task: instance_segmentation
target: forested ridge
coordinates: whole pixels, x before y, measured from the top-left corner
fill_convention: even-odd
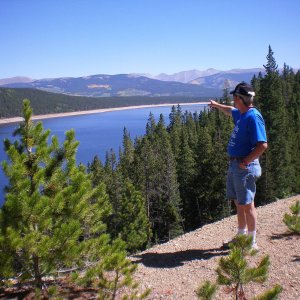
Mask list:
[[[232,208],[225,198],[225,180],[228,161],[226,147],[233,125],[231,118],[215,110],[207,110],[199,113],[183,112],[180,106],[173,106],[167,121],[162,114],[157,123],[151,113],[147,122],[145,135],[133,141],[124,127],[123,146],[119,151],[119,160],[113,150],[108,151],[104,163],[97,156],[86,166],[76,164],[76,150],[78,146],[73,130],[67,133],[63,144],[59,145],[56,136],[48,143],[49,131],[44,131],[41,122],[36,124],[31,121],[32,112],[29,101],[25,101],[23,106],[25,121],[16,132],[21,140],[12,144],[7,139],[4,143],[11,161],[3,164],[9,183],[6,193],[6,201],[0,213],[0,249],[5,255],[0,256],[0,279],[12,276],[33,277],[38,288],[42,286],[42,277],[63,268],[83,269],[103,257],[108,260],[107,264],[100,263],[95,271],[87,272],[86,285],[95,278],[104,284],[103,273],[113,267],[118,268],[117,260],[110,261],[111,254],[127,251],[131,254],[155,244],[165,242],[179,235],[220,219],[232,214]],[[296,74],[286,64],[281,75],[270,46],[264,76],[254,77],[251,82],[256,92],[256,105],[265,117],[269,148],[261,158],[263,173],[258,182],[256,201],[257,206],[300,192],[300,76],[299,70]],[[228,104],[232,103],[225,88],[223,97],[217,101]]]
[[[121,107],[141,105],[148,105],[170,103],[177,103],[200,102],[207,100],[207,98],[201,97],[186,97],[182,96],[174,97],[157,97],[135,96],[129,97],[125,96],[121,97],[93,97],[73,96],[62,94],[43,91],[37,89],[23,88],[6,88],[0,87],[0,118],[8,118],[20,116],[22,115],[22,103],[23,99],[30,99],[34,115],[39,115],[80,111],[99,109]]]

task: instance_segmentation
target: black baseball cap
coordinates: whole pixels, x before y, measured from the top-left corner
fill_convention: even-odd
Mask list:
[[[236,94],[246,96],[255,96],[255,94],[254,90],[251,85],[250,85],[245,82],[242,82],[238,84],[233,91],[230,92],[230,94]]]

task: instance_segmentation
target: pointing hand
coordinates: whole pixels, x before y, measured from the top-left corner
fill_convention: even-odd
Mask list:
[[[218,103],[217,102],[213,100],[209,100],[210,102],[209,106],[212,108],[217,108],[218,107]]]

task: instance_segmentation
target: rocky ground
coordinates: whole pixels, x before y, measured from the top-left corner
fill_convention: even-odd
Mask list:
[[[138,270],[135,277],[140,283],[142,289],[151,288],[152,292],[147,299],[190,300],[197,299],[195,291],[200,284],[206,280],[215,281],[216,277],[215,271],[220,257],[228,255],[228,250],[223,249],[223,242],[231,239],[236,234],[236,215],[215,223],[207,225],[195,231],[183,235],[167,243],[159,245],[130,257],[134,262],[138,263]],[[276,284],[280,284],[284,288],[279,299],[290,300],[300,299],[300,236],[289,234],[286,225],[282,222],[283,216],[286,212],[290,213],[289,208],[300,196],[297,196],[275,202],[258,208],[258,237],[259,253],[252,259],[251,264],[255,264],[264,256],[269,254],[271,262],[268,280],[263,284],[251,284],[244,289],[248,300]],[[233,299],[230,295],[226,294],[223,287],[218,289],[215,299]]]

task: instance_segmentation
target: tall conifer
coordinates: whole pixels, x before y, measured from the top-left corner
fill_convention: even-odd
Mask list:
[[[5,203],[0,212],[0,277],[18,276],[22,279],[33,278],[37,287],[41,288],[43,283],[43,276],[56,273],[58,269],[73,266],[83,266],[88,262],[96,259],[96,253],[103,245],[107,244],[108,238],[104,233],[106,227],[102,220],[110,213],[110,206],[107,195],[102,185],[93,188],[92,183],[83,168],[76,166],[75,156],[78,144],[74,137],[74,131],[67,132],[63,146],[60,146],[56,137],[52,137],[52,142],[48,145],[49,130],[45,131],[41,123],[34,124],[31,119],[32,113],[29,101],[24,100],[24,121],[16,132],[19,137],[18,141],[13,144],[6,140],[7,153],[10,160],[3,163],[4,170],[9,180]]]
[[[124,178],[128,178],[132,179],[133,175],[133,169],[132,171],[133,166],[134,156],[134,146],[130,137],[130,135],[127,129],[125,128],[124,127],[123,136],[123,145],[122,149],[120,153],[119,163],[121,170],[122,175]]]
[[[170,135],[171,145],[176,161],[178,161],[179,152],[180,140],[181,120],[181,109],[179,105],[177,107],[173,106],[170,114],[169,117],[170,123],[169,121],[168,131]]]
[[[181,142],[179,151],[178,164],[177,170],[179,187],[181,199],[182,199],[183,207],[182,213],[186,231],[194,228],[198,221],[197,214],[197,208],[195,198],[195,184],[197,171],[196,168],[196,162],[194,152],[190,147],[188,141],[188,137],[184,127],[182,127],[181,134]]]
[[[159,221],[158,234],[164,239],[169,239],[173,238],[182,232],[182,220],[180,212],[181,208],[181,201],[178,184],[176,170],[175,159],[173,155],[169,138],[165,125],[163,116],[161,113],[155,132],[155,140],[154,145],[158,160],[159,167],[156,171],[157,192],[159,193],[159,209],[160,215],[158,219]]]
[[[290,142],[287,130],[288,119],[286,107],[283,95],[281,81],[274,56],[270,45],[267,57],[267,64],[265,65],[266,75],[261,81],[260,100],[260,107],[266,123],[269,147],[262,162],[262,166],[264,170],[263,176],[259,183],[259,191],[261,191],[257,200],[264,203],[272,201],[277,197],[281,198],[287,195],[292,191],[289,182],[292,175],[290,150],[289,152]]]

